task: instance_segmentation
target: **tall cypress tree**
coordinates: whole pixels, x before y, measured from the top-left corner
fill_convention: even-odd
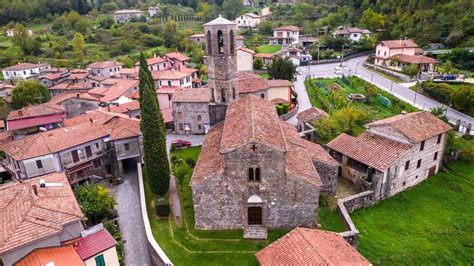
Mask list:
[[[153,79],[151,73],[148,68],[143,52],[140,56],[139,85],[139,97],[141,112],[141,129],[143,138],[145,169],[150,187],[154,193],[161,196],[165,195],[169,188],[169,176],[170,172],[166,146],[166,138],[164,121],[159,107]]]

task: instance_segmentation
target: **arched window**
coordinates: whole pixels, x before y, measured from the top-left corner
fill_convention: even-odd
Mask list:
[[[224,102],[225,104],[226,100],[225,95],[225,91],[222,87],[221,92],[221,98],[222,102]]]
[[[212,55],[212,50],[211,35],[210,31],[209,30],[207,33],[207,47],[208,55]]]
[[[258,166],[255,170],[255,181],[260,182],[260,169]]]
[[[235,46],[234,39],[234,34],[233,30],[230,30],[230,53],[233,54],[234,54],[234,44]]]
[[[211,88],[211,102],[215,102],[215,93],[214,88]]]
[[[218,51],[219,54],[224,54],[224,39],[223,34],[221,30],[218,30],[217,35]]]
[[[233,101],[234,100],[236,99],[236,91],[234,87],[232,90]]]
[[[254,170],[253,168],[249,168],[248,171],[248,180],[250,181],[254,181],[255,177],[254,174]]]

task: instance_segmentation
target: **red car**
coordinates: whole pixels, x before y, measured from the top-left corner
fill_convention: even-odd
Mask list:
[[[174,149],[172,148],[176,148],[191,147],[192,146],[190,141],[180,140],[174,140],[171,144],[171,148]]]

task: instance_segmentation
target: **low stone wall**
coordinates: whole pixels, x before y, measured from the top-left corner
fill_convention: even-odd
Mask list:
[[[280,120],[285,121],[289,119],[297,114],[299,109],[299,105],[298,104],[292,109],[294,110],[292,110],[287,113],[283,115],[279,116]]]
[[[173,264],[158,244],[154,238],[149,221],[147,211],[143,180],[142,172],[141,163],[137,163],[139,185],[140,199],[140,203],[142,216],[145,228],[145,232],[147,240],[148,248],[150,256],[150,259],[153,265],[173,265]]]
[[[372,51],[368,51],[370,52],[357,52],[344,55],[344,56],[342,59],[343,62],[347,62],[346,61],[357,57],[366,56],[374,54]],[[328,64],[341,62],[341,59],[335,58],[332,59],[323,59],[319,60],[319,64],[317,60],[313,60],[309,61],[309,65]]]
[[[416,78],[412,78],[408,76],[398,72],[385,68],[364,62],[363,64],[365,68],[374,69],[385,74],[401,80],[405,82],[411,82],[416,81]]]
[[[338,234],[340,235],[354,247],[357,248],[358,242],[358,238],[359,232],[353,223],[350,217],[350,213],[357,209],[362,208],[369,207],[374,204],[372,199],[374,195],[374,191],[369,190],[358,194],[353,195],[343,199],[339,199],[337,203],[337,210],[341,216],[346,227],[348,231],[342,232]]]

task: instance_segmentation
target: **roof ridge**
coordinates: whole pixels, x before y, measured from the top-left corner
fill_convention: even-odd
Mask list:
[[[327,264],[330,265],[331,263],[321,256],[319,252],[318,251],[317,247],[314,246],[306,237],[304,233],[302,233],[306,230],[310,230],[311,229],[307,229],[299,227],[298,226],[298,231],[300,234],[304,239],[313,249],[319,258]]]

